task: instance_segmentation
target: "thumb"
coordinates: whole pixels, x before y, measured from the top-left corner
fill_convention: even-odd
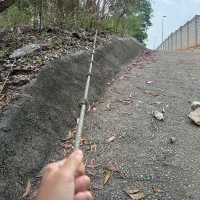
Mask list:
[[[82,151],[78,150],[77,150],[75,151],[74,151],[64,163],[63,167],[67,167],[68,170],[74,175],[75,175],[77,171],[80,167],[82,163],[83,158],[83,154]]]

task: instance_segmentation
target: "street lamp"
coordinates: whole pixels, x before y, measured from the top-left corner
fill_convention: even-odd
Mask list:
[[[164,40],[164,19],[168,16],[162,16],[162,44]]]

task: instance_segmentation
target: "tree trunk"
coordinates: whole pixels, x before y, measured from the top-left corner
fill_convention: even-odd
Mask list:
[[[15,3],[16,0],[0,0],[0,12],[4,11],[6,9],[11,6],[11,5]]]

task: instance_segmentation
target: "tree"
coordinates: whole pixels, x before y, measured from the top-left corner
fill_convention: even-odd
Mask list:
[[[8,8],[16,2],[16,0],[0,0],[0,12],[1,12]]]

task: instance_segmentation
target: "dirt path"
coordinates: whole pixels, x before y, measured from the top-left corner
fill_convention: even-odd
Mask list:
[[[125,67],[119,76],[108,88],[103,99],[96,107],[96,111],[88,115],[86,120],[85,137],[92,142],[92,152],[89,145],[83,146],[87,156],[87,170],[93,181],[94,200],[106,200],[131,199],[126,192],[131,189],[136,190],[132,199],[141,199],[142,195],[146,199],[160,199],[165,200],[170,199],[180,200],[199,199],[200,195],[200,128],[192,124],[187,116],[190,110],[190,101],[196,100],[200,100],[200,58],[198,52],[181,52],[179,53],[158,54],[149,61],[145,61],[144,66],[140,59]],[[153,119],[151,112],[156,110],[160,111],[164,108],[165,112],[165,120],[162,122]],[[110,179],[103,185],[105,178],[111,175]],[[170,137],[174,137],[175,143],[170,143]],[[114,141],[108,143],[108,139]],[[107,169],[112,169],[112,175],[109,170]]]

